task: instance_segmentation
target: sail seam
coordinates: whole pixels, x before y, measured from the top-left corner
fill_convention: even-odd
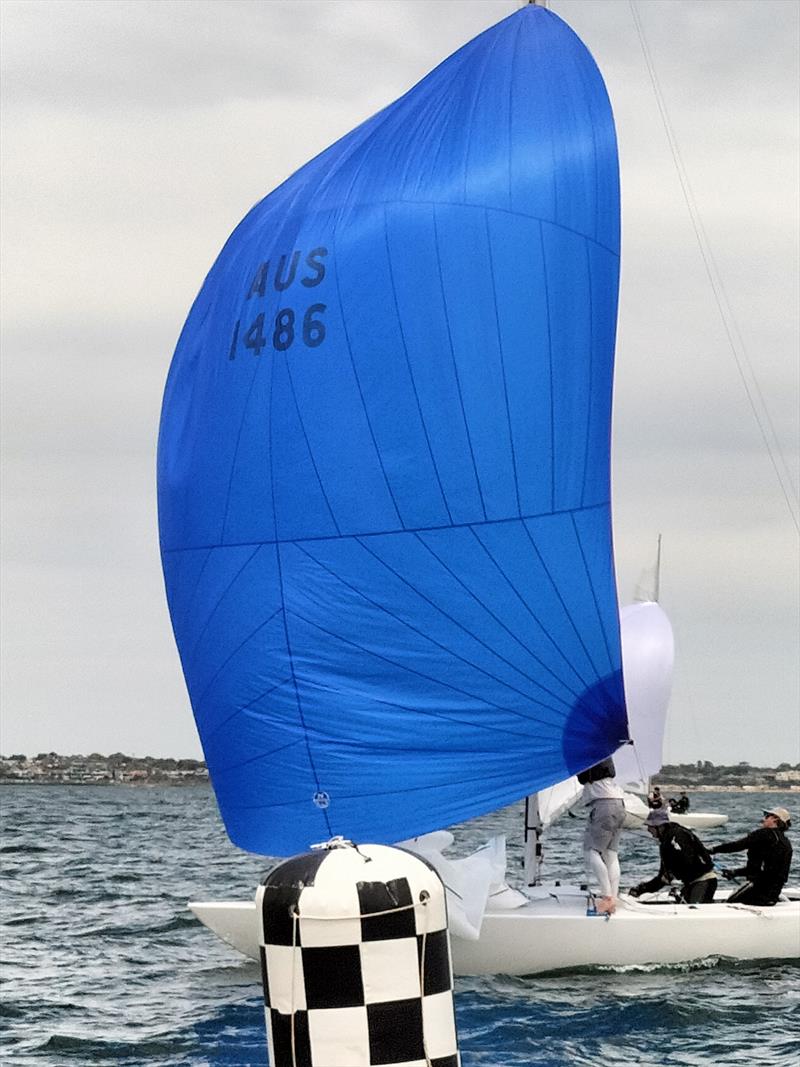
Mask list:
[[[575,621],[562,595],[558,585],[554,579],[532,535],[524,521],[523,526],[529,538],[530,542],[558,600],[561,604],[565,614],[584,652],[596,678],[600,677],[599,671]]]
[[[500,364],[509,441],[518,515],[522,512],[519,488],[518,470],[510,408],[502,335],[499,312],[497,301],[497,290],[492,250],[491,233],[489,223],[489,215],[487,210],[484,214],[488,255],[488,262],[492,288],[495,323]]]
[[[475,722],[417,707],[412,708],[407,705],[376,698],[371,695],[366,699],[379,704],[409,712],[415,715],[421,714],[442,721],[484,731],[495,734],[505,734],[516,739],[530,736],[526,731],[518,731],[486,724],[479,721]],[[300,743],[301,738],[294,741],[236,764],[227,766],[224,770],[228,772],[292,747]],[[403,787],[403,792],[437,787],[428,785],[407,788]],[[352,747],[361,747],[358,742],[349,739],[340,743]],[[361,795],[379,795],[377,794],[341,794],[337,792],[337,799]],[[286,806],[279,803],[272,806]],[[485,780],[485,775],[480,777]],[[217,773],[217,767],[213,769]],[[541,736],[538,732],[537,737]]]
[[[478,804],[468,808],[460,807],[459,812],[466,812],[463,816],[459,813],[459,820],[464,821],[494,810],[505,803],[512,803],[519,800],[527,793],[537,790],[537,782],[534,778],[523,786],[510,786],[488,802],[495,807]],[[342,795],[341,799],[353,800],[379,796],[397,795],[401,796],[433,790],[441,790],[442,782],[433,783],[417,786],[404,785],[400,788],[394,790],[382,789],[378,791]],[[447,786],[454,789],[475,783],[481,783],[498,781],[507,783],[508,777],[507,769],[495,774],[480,773],[474,776],[446,782]],[[244,811],[285,808],[299,806],[300,801],[287,801],[268,804],[246,805],[226,804],[226,809]],[[439,829],[438,825],[408,831],[416,837],[430,830]]]
[[[508,112],[507,135],[508,139],[507,156],[507,174],[509,211],[513,211],[513,124],[514,114],[513,101],[514,75],[519,39],[522,32],[523,22],[520,18],[517,25],[517,29],[511,47],[511,57],[509,65],[508,86]]]
[[[246,714],[252,706],[292,680],[291,676],[289,676],[259,694],[246,704],[240,707],[236,707],[232,713],[212,728],[206,736],[206,741],[214,736],[240,714]]]
[[[541,701],[466,658],[390,611],[383,605],[372,599],[304,549],[298,546],[299,551],[303,553],[319,567],[373,607],[384,613],[388,617],[462,663],[519,696],[549,710],[558,713],[558,709],[554,706]],[[563,699],[559,698],[539,683],[529,679],[538,688],[566,707],[569,707]],[[418,595],[470,636],[469,631],[439,609],[418,592]],[[476,638],[474,639],[498,658],[503,659]],[[362,545],[361,547],[380,562],[376,556]],[[517,667],[512,669],[527,678]],[[392,570],[388,565],[383,564],[387,570]]]
[[[237,763],[228,765],[221,767],[213,766],[213,772],[215,775],[220,774],[228,774],[233,771],[237,770],[263,759],[302,744],[304,738],[298,738],[292,741],[265,752],[260,753]]]
[[[613,670],[613,660],[603,620],[597,598],[597,594],[592,575],[588,566],[579,531],[576,523],[574,517],[570,517],[587,580],[601,634],[602,634],[608,660],[609,670]]]
[[[464,696],[482,705],[499,710],[515,718],[544,727],[560,736],[562,732],[558,723],[544,721],[534,716],[525,715],[509,707],[495,703],[461,688],[417,670],[404,663],[394,660],[330,630],[293,609],[292,615],[330,637],[401,670]],[[524,694],[520,694],[528,701],[550,711],[557,710]],[[463,722],[463,720],[456,720],[443,716],[451,721]],[[475,723],[473,728],[478,728],[484,725]],[[513,687],[505,686],[513,692]],[[473,666],[466,661],[468,666]],[[495,726],[490,728],[496,730]]]
[[[584,450],[581,495],[581,506],[585,505],[587,477],[589,462],[590,434],[592,426],[592,402],[594,379],[594,313],[592,283],[592,274],[588,242],[584,242],[586,265],[589,322],[588,327],[588,366],[587,370],[588,384],[588,390],[586,396],[586,426],[584,438]]]
[[[281,547],[276,541],[275,552],[286,650],[290,668],[295,697],[306,753],[315,784],[315,790],[318,794],[321,788],[320,781],[312,751],[303,708],[296,677],[294,659],[288,625],[281,553]],[[269,413],[268,427],[270,468],[270,485],[273,510],[273,523],[277,534],[277,513],[275,497],[274,470],[274,453],[272,436],[274,428],[273,409],[274,375],[275,361],[272,361],[271,368],[268,414]],[[327,808],[318,808],[322,815],[328,834],[333,834]]]
[[[587,81],[587,70],[583,62],[578,62],[577,57],[572,56],[572,64],[582,89],[582,100],[589,118],[588,127],[591,135],[593,148],[592,157],[592,182],[587,184],[591,184],[593,191],[593,210],[588,213],[593,220],[595,230],[593,238],[597,244],[597,233],[599,222],[599,151],[592,104],[592,96]]]
[[[194,586],[191,593],[186,599],[181,615],[180,626],[176,624],[175,628],[176,632],[186,626],[200,588],[206,568],[212,555],[213,549],[209,547],[208,551],[196,578]]]
[[[501,37],[498,33],[494,38],[490,47],[484,54],[482,67],[478,76],[474,77],[472,98],[470,102],[467,118],[465,122],[466,133],[463,162],[463,197],[466,202],[469,179],[469,164],[472,145],[473,119],[477,105],[481,95],[484,81],[490,60],[496,49]]]
[[[341,530],[332,507],[309,440],[298,401],[291,369],[290,361],[286,360],[286,367],[287,375],[300,426],[312,466],[324,500],[337,534],[341,535]],[[276,517],[276,534],[277,532],[277,515]]]
[[[470,427],[464,406],[462,388],[455,354],[445,289],[440,248],[438,221],[436,209],[434,204],[433,218],[434,226],[434,240],[436,252],[436,259],[442,304],[451,359],[455,378],[455,382],[471,460],[477,490],[479,497],[484,520],[488,519],[476,462]]]
[[[422,407],[413,370],[409,356],[407,343],[398,301],[394,272],[392,266],[392,257],[389,239],[387,213],[386,206],[384,206],[384,231],[389,277],[398,328],[410,381],[428,451],[449,523],[452,524],[452,516],[441,479],[439,470]]]
[[[548,672],[561,685],[574,697],[579,696],[565,680],[561,678],[550,668],[507,627],[497,615],[482,601],[475,594],[446,564],[422,538],[418,536],[418,540],[437,561],[453,578],[509,635],[531,658]],[[472,530],[473,535],[484,552],[536,624],[553,644],[557,651],[560,651],[545,630],[537,616],[529,607],[520,593],[485,546]],[[586,683],[577,671],[561,652],[566,665],[585,687]]]
[[[471,638],[487,650],[491,655],[495,656],[517,673],[546,693],[559,703],[569,708],[570,704],[561,697],[498,652],[477,636],[463,624],[436,604],[379,556],[365,545],[359,542],[367,552],[408,588]],[[531,658],[551,674],[549,670],[533,653],[526,649]],[[471,594],[476,601],[488,614],[492,614],[486,606],[478,598]],[[565,685],[572,696],[578,696]],[[560,679],[554,679],[560,683]]]
[[[469,529],[514,523],[523,524],[528,521],[581,513],[587,513],[595,510],[608,508],[610,501],[602,501],[584,507],[568,508],[497,519],[470,521],[454,524],[399,528],[377,531],[358,531],[351,533],[344,533],[338,536],[322,535],[293,538],[278,538],[225,544],[186,546],[163,550],[164,554],[244,547],[255,545],[298,545],[323,541],[335,541],[404,534],[415,534],[448,530]]]
[[[205,621],[187,657],[187,661],[192,661],[197,651],[199,645],[206,633],[211,623],[214,616],[228,594],[235,585],[242,574],[260,551],[263,546],[257,546],[239,568],[219,597],[214,606],[207,616]]]
[[[233,452],[225,497],[221,526],[221,538],[225,538],[225,531],[227,526],[230,503],[242,435],[247,417],[250,401],[257,378],[263,364],[261,360],[256,360],[242,409]],[[291,210],[300,198],[302,188],[298,188],[294,195],[287,215],[287,223],[285,229],[289,231],[293,230],[288,221],[291,217]],[[281,294],[277,291],[274,295],[274,304],[270,300],[271,307],[270,312],[280,305]],[[277,517],[274,505],[274,486],[272,490],[273,504],[273,523],[277,535]],[[271,397],[275,360],[270,363],[271,370],[270,381],[270,395]],[[272,480],[272,472],[273,460],[270,447],[270,471]],[[298,224],[294,222],[294,233],[296,237]],[[241,251],[240,259],[245,260],[245,252]],[[264,312],[266,318],[266,306]]]
[[[483,730],[490,733],[505,734],[515,738],[528,736],[527,732],[523,732],[485,723],[481,721],[474,721],[435,711],[415,705],[411,706],[376,696],[372,693],[363,694],[356,690],[352,689],[348,691],[362,699],[378,704],[408,712],[414,715],[421,715],[464,726],[473,729]],[[359,747],[359,742],[350,739],[349,744],[355,747]]]
[[[550,485],[551,499],[549,513],[555,514],[555,477],[556,461],[555,422],[553,376],[553,356],[550,294],[548,282],[548,276],[547,257],[544,238],[543,221],[539,220],[539,229],[542,264],[542,276],[546,310],[548,367],[549,371],[550,443]]]
[[[430,200],[419,198],[403,198],[393,197],[385,200],[362,201],[356,205],[351,205],[350,210],[384,209],[395,206],[413,207],[418,206],[422,207],[463,208],[476,211],[493,212],[539,223],[583,239],[595,246],[616,259],[620,259],[620,251],[607,245],[591,234],[567,225],[553,218],[533,214],[516,209],[504,208],[494,204],[479,203],[470,201],[446,200]],[[315,212],[308,212],[303,216],[306,221],[319,216],[336,214],[336,206],[330,205]]]
[[[193,699],[193,705],[198,713],[210,690],[224,669],[237,653],[257,634],[276,618],[280,614],[284,611],[283,605],[274,611],[269,617],[262,622],[244,638],[228,656],[219,667],[211,678],[206,684],[196,702]]]
[[[476,540],[492,563],[526,610],[556,651],[561,657],[568,668],[587,690],[590,685],[574,664],[569,660],[516,587],[487,546],[473,529],[471,531]],[[564,681],[560,680],[563,685],[571,692],[577,696]],[[552,585],[552,579],[548,572],[547,576]]]
[[[377,440],[357,369],[354,357],[344,309],[338,267],[334,272],[338,305],[345,343],[364,414],[370,438],[372,442],[377,460],[391,501],[401,527],[405,530],[405,525],[392,489],[391,483],[384,465],[383,458]],[[335,224],[332,239],[333,248],[336,249],[336,230]]]

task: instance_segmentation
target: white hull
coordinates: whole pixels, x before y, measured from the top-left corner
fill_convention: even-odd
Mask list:
[[[682,813],[681,814],[671,813],[669,814],[670,821],[691,829],[704,829],[722,826],[728,822],[728,816],[720,813],[706,812]]]
[[[691,829],[708,829],[725,825],[728,821],[728,816],[722,813],[708,812],[694,812],[679,814],[669,812],[669,821]],[[634,804],[633,801],[639,798],[631,798],[629,794],[626,800],[625,829],[642,829],[649,810],[644,804]]]
[[[647,904],[625,898],[612,918],[586,915],[586,895],[568,887],[541,889],[529,905],[509,911],[488,912],[483,919],[480,938],[475,941],[451,938],[455,974],[466,975],[505,973],[519,975],[577,967],[612,965],[672,964],[711,957],[725,957],[742,960],[800,958],[800,898],[781,902],[768,909],[718,903],[696,906],[667,903]],[[252,959],[259,960],[255,902],[193,902],[189,906],[196,916],[227,944]]]

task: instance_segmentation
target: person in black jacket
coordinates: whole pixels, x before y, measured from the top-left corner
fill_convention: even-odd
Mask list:
[[[646,892],[653,892],[676,879],[682,882],[681,898],[683,902],[698,904],[711,902],[717,885],[713,864],[708,851],[700,840],[692,831],[669,821],[669,815],[665,808],[650,810],[645,822],[646,828],[659,842],[661,865],[658,873],[655,877],[632,888],[628,893],[635,898]]]
[[[784,834],[791,824],[789,813],[786,808],[776,807],[765,811],[761,827],[739,840],[715,845],[709,850],[711,854],[730,853],[747,850],[747,862],[743,868],[723,871],[725,877],[732,878],[744,875],[747,882],[732,894],[727,902],[753,905],[770,906],[776,903],[788,878],[792,857],[792,846]]]

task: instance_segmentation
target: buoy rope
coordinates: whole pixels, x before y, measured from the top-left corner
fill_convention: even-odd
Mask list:
[[[292,959],[291,982],[291,1022],[290,1026],[291,1040],[292,1067],[297,1067],[296,1050],[295,1025],[296,1006],[295,1004],[297,944],[297,934],[299,919],[299,913],[295,904],[290,910],[293,922],[292,929]]]
[[[420,977],[420,989],[421,1009],[424,1002],[426,949],[428,929],[428,920],[429,912],[425,912],[425,920],[421,946],[419,975]],[[429,1056],[425,1030],[424,1011],[421,1018],[423,1051],[426,1067],[433,1067],[432,1062]],[[425,908],[430,900],[430,894],[424,890],[420,894],[420,902]]]
[[[406,905],[398,906],[377,912],[364,913],[358,916],[326,915],[310,915],[305,912],[301,914],[294,904],[290,910],[293,919],[300,919],[316,921],[351,921],[383,916],[412,909],[421,905],[425,906],[428,900],[424,900]]]

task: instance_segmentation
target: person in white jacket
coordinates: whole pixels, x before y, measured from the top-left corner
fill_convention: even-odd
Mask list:
[[[584,834],[584,858],[589,875],[599,884],[599,897],[597,908],[598,914],[610,914],[615,912],[620,882],[620,868],[618,856],[618,847],[625,816],[623,798],[625,793],[615,780],[615,767],[612,759],[608,758],[578,774],[577,779],[583,786],[583,804],[589,807],[589,816]]]

